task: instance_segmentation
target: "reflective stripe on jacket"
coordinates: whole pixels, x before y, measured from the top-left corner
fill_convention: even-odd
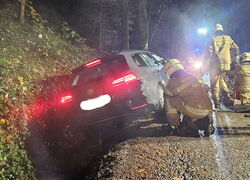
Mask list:
[[[198,117],[201,116],[201,117],[206,116],[209,114],[210,114],[211,110],[212,109],[205,109],[193,108],[192,106],[186,105],[186,110],[193,114],[193,115]]]
[[[241,92],[250,92],[250,63],[248,62],[241,64],[238,66],[237,66],[236,70],[237,78],[237,82],[238,90]]]
[[[204,86],[200,83],[198,81],[195,77],[189,74],[185,73],[184,73],[178,77],[174,77],[169,80],[167,87],[167,93],[169,96],[173,96],[177,97],[182,100],[185,104],[191,107],[190,110],[193,111],[193,109],[200,109],[201,111],[206,110],[211,110],[212,108],[212,104],[209,98],[207,93],[203,87]]]
[[[222,36],[217,36],[213,37],[213,40],[209,47],[209,51],[211,59],[210,60],[210,66],[219,68],[221,70],[230,70],[230,66],[232,62],[231,57],[231,53],[230,53],[232,49],[239,49],[237,45],[235,43],[230,36],[224,35],[220,35]]]

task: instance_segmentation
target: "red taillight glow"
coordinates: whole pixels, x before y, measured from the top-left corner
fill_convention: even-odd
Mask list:
[[[117,86],[130,82],[138,79],[134,74],[130,74],[128,75],[127,75],[113,81],[112,84],[112,85]]]
[[[147,106],[149,104],[142,104],[142,105],[130,108],[134,110],[137,109]]]
[[[84,65],[86,68],[94,67],[95,66],[101,64],[101,60],[97,60],[93,61]]]
[[[73,99],[72,95],[65,95],[67,96],[62,96],[60,99],[60,103],[63,104],[65,104],[72,101]]]

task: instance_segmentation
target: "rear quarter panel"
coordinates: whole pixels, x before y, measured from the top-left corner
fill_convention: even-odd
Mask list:
[[[129,67],[133,73],[135,73],[140,79],[142,83],[141,85],[141,89],[143,94],[146,98],[148,104],[156,104],[158,103],[157,96],[157,89],[160,83],[161,85],[161,86],[165,88],[168,81],[167,77],[163,71],[163,65],[161,65],[153,67],[141,67],[137,66],[133,60],[132,55],[136,53],[137,53],[141,52],[139,50],[138,52],[125,53],[123,54],[125,57],[129,66]],[[144,52],[145,51],[141,51],[142,52]]]

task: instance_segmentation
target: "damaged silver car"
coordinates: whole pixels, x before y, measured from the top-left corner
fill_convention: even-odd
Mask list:
[[[132,113],[157,111],[155,113],[159,113],[163,110],[164,102],[163,94],[168,80],[162,69],[165,62],[165,59],[153,53],[146,51],[124,51],[108,56],[99,58],[93,61],[87,63],[76,68],[72,72],[72,77],[69,86],[68,91],[62,94],[59,98],[55,112],[55,115],[65,120],[67,125],[74,123],[74,125],[81,126],[86,126],[112,119],[115,119]]]

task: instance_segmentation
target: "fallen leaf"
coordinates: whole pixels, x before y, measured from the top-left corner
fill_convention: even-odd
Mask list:
[[[0,119],[0,123],[2,124],[6,122],[5,119],[1,118],[3,119]]]
[[[42,39],[44,37],[42,36],[44,35],[40,34],[39,33],[38,38]]]
[[[204,174],[205,175],[209,173],[206,171],[201,171],[197,173],[200,174]]]
[[[173,177],[173,180],[181,180],[181,178],[177,177]]]
[[[140,173],[145,172],[145,169],[138,169],[137,172]]]
[[[166,155],[162,153],[158,153],[158,156],[162,157],[162,156]]]

